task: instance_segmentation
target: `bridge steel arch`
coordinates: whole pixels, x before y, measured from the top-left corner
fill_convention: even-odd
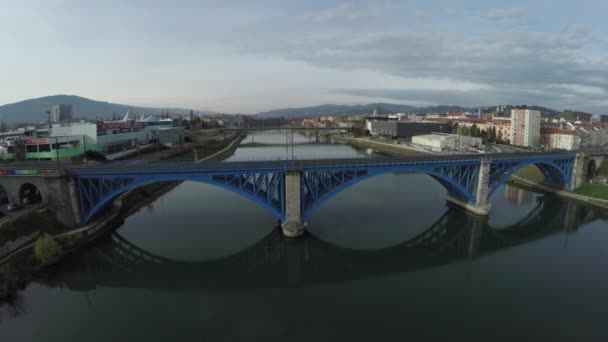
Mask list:
[[[74,176],[78,188],[81,222],[85,224],[91,221],[98,213],[119,196],[134,188],[153,183],[169,181],[193,181],[213,185],[234,192],[251,200],[270,212],[274,216],[283,221],[285,220],[285,208],[283,198],[285,183],[285,175],[283,169],[268,169],[264,170],[254,170],[225,173],[221,172],[177,172],[147,173],[139,174],[135,173],[97,174],[82,174]]]
[[[310,215],[325,202],[338,194],[354,185],[370,178],[391,173],[402,173],[407,172],[427,174],[436,180],[447,190],[449,194],[463,201],[475,203],[475,194],[477,187],[477,182],[479,166],[479,161],[469,161],[455,165],[451,165],[443,163],[401,165],[372,167],[374,166],[347,168],[348,167],[336,168],[329,167],[324,169],[314,168],[302,169],[301,186],[301,205],[302,219],[307,220]]]
[[[491,163],[486,186],[488,191],[479,188],[481,175],[480,170],[482,159],[475,160],[447,161],[432,163],[397,163],[393,165],[373,165],[342,167],[306,168],[302,169],[301,186],[301,212],[304,222],[319,207],[326,201],[354,185],[367,179],[389,173],[412,172],[427,174],[439,182],[447,191],[449,195],[464,203],[469,203],[473,206],[487,202],[493,193],[516,172],[529,165],[534,165],[538,167],[545,177],[547,185],[560,188],[570,187],[574,164],[574,155],[550,155],[534,158],[509,157],[493,160],[484,160]],[[482,193],[478,197],[478,190]]]
[[[574,156],[549,156],[541,158],[492,161],[488,187],[488,193],[486,199],[488,201],[494,192],[512,176],[525,167],[532,165],[536,166],[541,172],[545,178],[545,183],[551,186],[559,188],[571,188],[571,182],[574,165]]]

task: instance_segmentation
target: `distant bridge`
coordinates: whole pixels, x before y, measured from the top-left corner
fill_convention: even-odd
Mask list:
[[[147,184],[164,181],[194,181],[214,185],[234,192],[259,204],[282,222],[284,233],[289,236],[297,236],[303,233],[305,222],[319,206],[339,193],[364,180],[388,173],[409,172],[426,173],[447,189],[449,201],[479,215],[487,215],[490,209],[489,200],[491,195],[516,172],[529,165],[536,165],[543,174],[547,184],[562,189],[574,189],[580,186],[585,178],[587,166],[593,162],[599,166],[604,157],[573,153],[516,153],[510,154],[424,155],[378,158],[247,161],[223,162],[211,161],[199,163],[185,162],[152,162],[133,164],[126,162],[99,163],[95,165],[64,165],[59,169],[52,163],[30,164],[29,168],[36,168],[37,175],[19,175],[0,177],[0,185],[10,186],[10,182],[26,180],[40,185],[42,196],[61,222],[68,226],[89,223],[110,203],[128,190]],[[15,168],[7,171],[17,172],[21,168]]]
[[[309,127],[287,126],[276,126],[274,127],[229,127],[219,128],[220,131],[258,131],[281,130],[299,130],[318,131],[341,130],[348,130],[346,131],[353,129],[350,127]]]

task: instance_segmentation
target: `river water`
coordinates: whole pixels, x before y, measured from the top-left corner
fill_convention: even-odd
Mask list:
[[[608,226],[605,213],[556,197],[505,185],[492,196],[492,212],[486,220],[445,205],[446,191],[430,177],[422,174],[389,174],[364,181],[335,196],[311,215],[305,236],[294,241],[282,237],[275,218],[254,203],[228,191],[200,183],[184,183],[129,218],[112,237],[60,264],[52,277],[29,284],[12,303],[0,306],[0,341],[213,341],[260,340],[303,341],[403,340],[408,338],[434,340],[474,338],[497,340],[607,340],[608,332],[604,321],[608,314]],[[250,134],[230,159],[382,156],[371,150],[295,135],[293,149],[285,147],[286,132],[263,132]]]

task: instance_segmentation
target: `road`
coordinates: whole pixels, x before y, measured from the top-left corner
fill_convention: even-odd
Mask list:
[[[15,219],[25,214],[36,210],[44,207],[43,203],[36,203],[29,205],[25,205],[19,210],[10,212],[6,210],[8,205],[9,204],[4,204],[0,207],[0,211],[2,211],[5,215],[0,218],[0,226],[7,222]]]

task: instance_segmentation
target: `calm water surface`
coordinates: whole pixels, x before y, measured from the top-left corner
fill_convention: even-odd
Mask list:
[[[307,236],[293,241],[282,237],[275,218],[256,204],[228,191],[199,183],[184,183],[132,217],[107,241],[62,263],[52,279],[30,284],[15,303],[0,308],[0,341],[226,341],[243,340],[328,341],[480,338],[496,340],[542,339],[558,341],[581,340],[606,340],[608,336],[605,319],[608,315],[608,226],[605,213],[560,198],[506,186],[494,193],[490,218],[482,219],[445,205],[446,191],[430,177],[422,174],[389,174],[364,181],[332,198],[310,216]],[[230,159],[285,158],[293,152],[284,146],[285,132],[252,133]],[[375,156],[373,151],[294,135],[293,155],[297,158],[328,156]]]

